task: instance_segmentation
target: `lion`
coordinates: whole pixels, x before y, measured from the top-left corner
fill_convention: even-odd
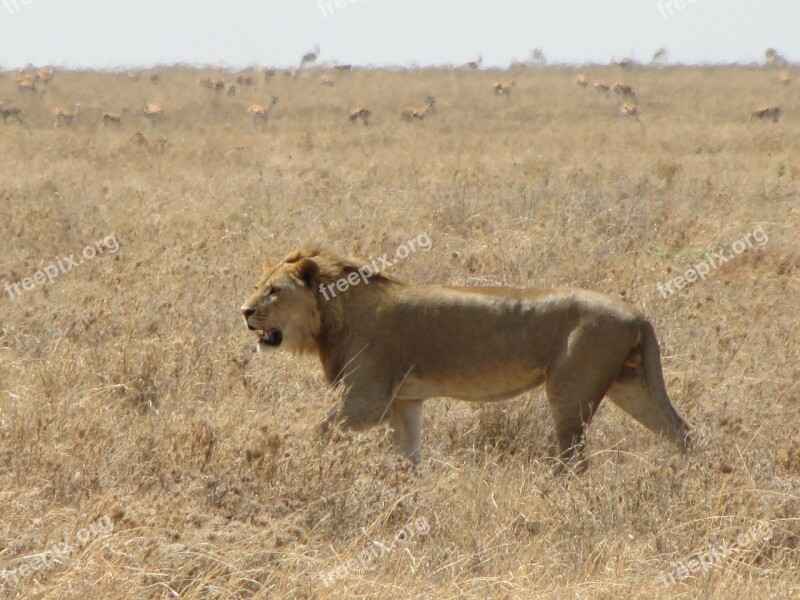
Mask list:
[[[316,353],[329,383],[344,387],[343,405],[329,414],[319,427],[325,432],[335,422],[345,429],[362,430],[390,420],[395,449],[417,466],[421,460],[421,427],[423,400],[439,396],[484,403],[509,399],[544,384],[558,443],[558,465],[585,468],[584,450],[586,429],[604,396],[652,432],[666,437],[685,452],[689,439],[688,426],[671,405],[663,379],[660,352],[653,326],[640,312],[614,297],[583,289],[523,289],[500,287],[463,287],[406,284],[356,260],[340,257],[319,247],[301,247],[276,264],[265,262],[263,275],[241,311],[248,329],[257,333],[259,352],[283,349],[296,353]]]

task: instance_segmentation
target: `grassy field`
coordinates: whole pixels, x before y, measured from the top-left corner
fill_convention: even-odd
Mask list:
[[[800,105],[797,81],[783,86],[769,68],[586,68],[591,81],[628,82],[639,96],[641,120],[619,118],[614,98],[574,85],[575,71],[557,68],[509,73],[474,71],[333,71],[334,87],[280,73],[230,97],[199,87],[197,79],[217,73],[183,68],[161,69],[158,82],[111,73],[58,72],[41,96],[18,94],[12,72],[0,76],[0,99],[21,106],[25,123],[0,124],[0,240],[0,479],[0,598],[731,598],[800,598]],[[603,403],[588,435],[589,469],[581,475],[556,477],[547,464],[553,429],[542,392],[482,408],[444,399],[426,402],[423,463],[417,473],[395,458],[386,427],[325,442],[313,429],[337,402],[315,359],[258,355],[237,309],[252,289],[265,257],[280,258],[302,242],[317,242],[362,259],[387,253],[426,233],[433,246],[397,262],[390,273],[414,283],[586,287],[621,297],[642,309],[656,324],[671,401],[693,427],[695,444],[686,461],[610,403]],[[266,128],[253,132],[245,107],[280,97]],[[422,122],[401,122],[400,109],[424,104],[427,93],[437,96],[437,111]],[[782,105],[781,122],[747,122],[761,102]],[[81,103],[73,126],[53,128],[53,107]],[[676,288],[675,279],[701,263],[709,267],[704,279]],[[351,125],[346,115],[359,104],[373,111],[371,126]],[[145,101],[163,104],[163,119],[150,124],[141,113]],[[100,114],[130,107],[119,127],[102,127]],[[491,95],[496,78],[516,80],[510,98]]]

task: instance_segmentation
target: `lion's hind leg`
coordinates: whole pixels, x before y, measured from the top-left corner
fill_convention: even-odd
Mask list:
[[[586,430],[596,410],[606,393],[611,383],[610,378],[601,375],[589,380],[578,381],[573,377],[555,375],[549,375],[546,385],[546,393],[554,424],[560,453],[558,458],[561,461],[557,470],[561,470],[566,463],[573,463],[575,470],[583,470],[586,466],[584,455],[585,437]]]

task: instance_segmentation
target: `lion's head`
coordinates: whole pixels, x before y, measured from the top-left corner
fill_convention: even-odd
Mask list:
[[[266,261],[264,266],[265,270],[253,293],[241,308],[248,329],[257,332],[259,352],[279,348],[298,353],[318,351],[325,324],[334,329],[338,328],[341,317],[341,293],[337,295],[334,283],[341,283],[343,279],[357,272],[362,276],[366,267],[351,259],[345,259],[316,247],[305,247],[294,251],[276,265]],[[386,277],[370,269],[372,281],[387,282]],[[354,285],[351,278],[349,285]],[[366,282],[366,277],[360,280]]]
[[[314,351],[321,327],[321,316],[317,299],[317,283],[319,276],[319,267],[313,259],[295,252],[275,266],[266,260],[264,267],[265,270],[253,293],[241,308],[247,327],[258,334],[258,350],[263,351],[280,348],[299,353]]]

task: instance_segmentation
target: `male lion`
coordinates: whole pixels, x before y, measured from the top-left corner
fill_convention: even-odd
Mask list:
[[[562,461],[573,460],[583,467],[584,432],[604,395],[654,433],[666,436],[685,451],[689,429],[670,403],[663,379],[658,345],[651,322],[624,302],[596,292],[578,289],[521,289],[490,287],[413,286],[399,282],[353,260],[341,258],[314,246],[296,250],[276,265],[265,263],[265,272],[252,295],[241,308],[248,329],[257,332],[259,351],[282,348],[298,353],[317,352],[329,382],[345,386],[343,408],[330,414],[322,429],[334,422],[355,430],[366,429],[390,418],[397,450],[417,465],[421,459],[422,400],[440,396],[488,403],[513,397],[544,384],[555,426]]]

